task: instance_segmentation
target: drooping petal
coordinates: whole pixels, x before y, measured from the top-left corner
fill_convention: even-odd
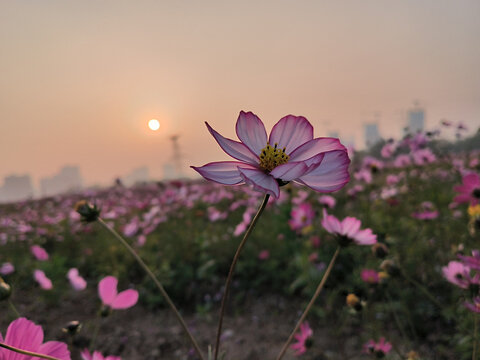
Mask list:
[[[238,184],[244,182],[238,170],[238,167],[249,168],[255,169],[255,167],[241,162],[229,161],[225,161],[223,162],[215,162],[209,163],[201,167],[196,167],[192,166],[193,169],[200,173],[204,178],[226,185],[233,185]]]
[[[286,148],[286,153],[289,154],[303,144],[313,139],[313,127],[307,119],[301,116],[287,115],[278,121],[273,127],[269,138],[269,142],[272,146],[277,142],[279,148]]]
[[[111,305],[112,309],[125,309],[133,306],[137,303],[139,295],[137,291],[132,289],[128,289],[128,290],[123,291],[118,294]]]
[[[100,281],[98,285],[98,294],[104,305],[112,305],[112,304],[115,299],[117,295],[117,289],[118,281],[115,277],[111,276],[107,276]]]
[[[299,161],[308,159],[320,153],[323,153],[335,150],[347,150],[340,142],[337,138],[322,137],[313,139],[307,142],[296,149],[290,154],[290,161]]]
[[[24,318],[20,318],[10,323],[10,324],[7,330],[5,338],[5,343],[14,347],[30,351],[36,352],[42,343],[44,336],[42,327],[33,323],[33,322]],[[7,359],[18,360],[23,359],[25,356],[17,353],[10,353]]]
[[[342,229],[342,235],[345,235],[350,238],[353,238],[354,234],[356,234],[359,229],[360,229],[361,225],[361,221],[353,217],[345,217],[341,223]]]
[[[226,138],[221,135],[216,131],[206,122],[206,125],[209,131],[223,150],[229,155],[238,160],[248,163],[252,165],[258,165],[259,161],[258,155],[251,152],[247,146],[242,143]]]
[[[256,115],[251,112],[245,112],[241,111],[236,124],[236,132],[238,137],[254,154],[259,155],[261,151],[267,144],[267,136],[265,128],[263,123]]]
[[[50,341],[41,345],[38,350],[38,353],[51,356],[61,360],[71,360],[70,353],[66,344],[61,342],[55,341]]]
[[[319,192],[332,192],[341,189],[349,180],[348,166],[350,162],[346,151],[338,150],[325,153],[325,157],[319,166],[314,170],[296,180],[297,181]]]
[[[262,171],[257,169],[252,169],[238,168],[240,174],[245,182],[253,186],[255,190],[272,195],[273,197],[278,198],[280,190],[277,182],[273,176],[266,174]]]
[[[280,165],[273,169],[270,173],[270,175],[277,179],[280,179],[284,181],[290,181],[296,179],[305,174],[308,169],[307,165],[303,162],[291,162],[284,164]]]

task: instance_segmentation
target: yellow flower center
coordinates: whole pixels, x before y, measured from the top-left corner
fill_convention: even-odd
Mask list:
[[[282,149],[278,148],[278,144],[276,142],[272,148],[267,142],[267,147],[263,148],[259,156],[260,158],[260,162],[259,166],[263,169],[269,172],[279,165],[287,163],[289,160],[289,156],[285,152],[285,147]]]
[[[468,209],[468,212],[469,216],[473,218],[480,217],[480,205],[476,205],[474,206],[470,205]]]

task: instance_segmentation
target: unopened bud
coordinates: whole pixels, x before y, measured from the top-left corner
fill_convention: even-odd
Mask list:
[[[388,248],[385,244],[381,243],[377,243],[372,246],[372,251],[375,256],[382,259],[386,257],[388,254]]]
[[[97,220],[100,214],[100,211],[95,204],[93,205],[89,204],[87,201],[84,200],[78,201],[75,206],[75,211],[81,215],[82,221],[87,222],[93,222]]]
[[[346,300],[346,304],[351,308],[352,308],[357,311],[361,311],[363,307],[363,305],[359,297],[352,293],[351,293],[347,295]]]
[[[72,336],[76,334],[81,330],[82,326],[82,324],[78,321],[69,321],[71,322],[67,323],[65,327],[63,328],[62,329],[63,332],[68,334]]]
[[[6,300],[10,297],[11,293],[11,288],[9,284],[7,284],[0,276],[0,301]]]
[[[400,275],[400,270],[393,260],[387,259],[388,260],[384,260],[379,267],[389,275],[393,277]]]

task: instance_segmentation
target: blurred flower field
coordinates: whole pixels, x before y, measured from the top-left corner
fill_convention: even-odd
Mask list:
[[[472,353],[479,353],[476,337],[479,307],[480,256],[473,251],[480,249],[480,151],[480,135],[452,144],[438,140],[434,133],[408,136],[399,141],[388,141],[367,154],[350,152],[350,182],[338,193],[322,194],[292,183],[281,187],[278,199],[271,198],[241,255],[234,275],[223,338],[226,359],[261,359],[273,357],[293,326],[321,280],[338,245],[336,233],[356,239],[366,239],[359,229],[370,229],[377,242],[364,242],[364,246],[343,246],[321,293],[287,357],[299,356],[308,359],[472,359]],[[47,339],[67,343],[73,358],[91,358],[94,350],[120,358],[196,359],[195,354],[167,312],[165,300],[132,256],[98,222],[84,223],[74,207],[81,199],[96,205],[104,222],[122,235],[156,275],[182,313],[203,349],[214,344],[215,329],[225,278],[237,247],[264,196],[247,185],[227,186],[204,181],[181,180],[146,184],[128,188],[118,184],[107,189],[0,205],[0,275],[2,279],[0,332],[5,336],[8,325],[20,315],[43,326]],[[119,290],[99,297],[96,287],[108,276],[117,278]],[[242,337],[242,332],[252,333],[260,326],[265,336]],[[137,293],[138,298],[120,299],[123,290]],[[335,216],[346,228],[343,232],[330,223]],[[264,349],[252,353],[241,348]],[[358,225],[347,216],[361,220]]]

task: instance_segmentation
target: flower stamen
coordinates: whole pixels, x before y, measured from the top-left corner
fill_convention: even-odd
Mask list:
[[[278,143],[275,143],[273,147],[267,143],[267,147],[263,148],[259,156],[260,158],[260,162],[259,167],[269,172],[279,165],[287,163],[289,160],[289,156],[285,152],[285,147],[282,149],[278,148]]]

